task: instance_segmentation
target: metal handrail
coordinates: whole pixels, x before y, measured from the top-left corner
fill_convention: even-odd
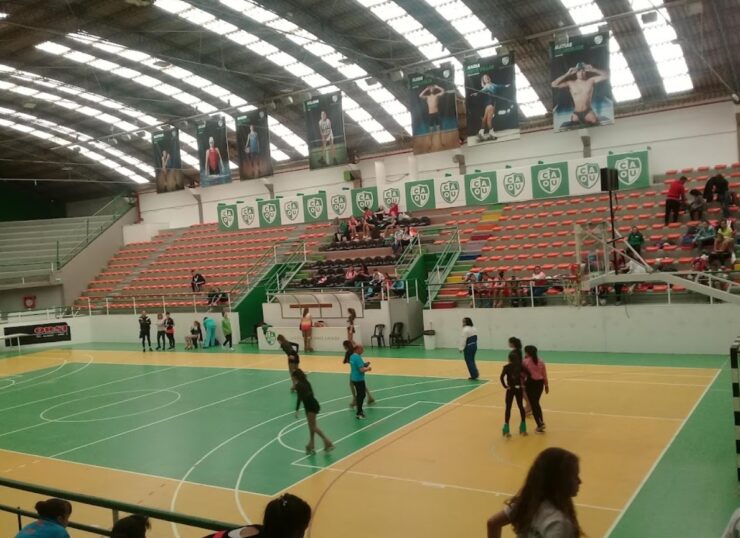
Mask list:
[[[73,502],[113,510],[113,523],[117,520],[119,512],[142,515],[150,518],[207,530],[224,530],[239,527],[239,525],[227,522],[189,516],[169,511],[146,507],[136,504],[125,503],[59,489],[2,478],[0,478],[0,486],[18,490],[25,491],[51,497],[61,498]],[[90,527],[81,530],[88,532],[100,532],[99,528]],[[82,526],[77,524],[73,529]],[[12,512],[18,511],[11,508]]]
[[[429,273],[429,277],[427,280],[427,288],[429,291],[429,286],[440,285],[444,282],[451,271],[461,252],[460,233],[459,227],[455,226],[452,234],[445,244],[442,251],[439,256],[435,265]],[[427,302],[428,307],[437,295],[430,293]]]
[[[306,249],[306,245],[304,241],[294,240],[276,244],[251,264],[250,268],[246,270],[243,276],[234,284],[229,292],[230,295],[236,298],[248,293],[264,276],[270,268],[279,263],[283,263],[283,256],[291,257],[299,251],[303,253],[305,262]],[[287,250],[287,253],[281,253],[280,250]]]

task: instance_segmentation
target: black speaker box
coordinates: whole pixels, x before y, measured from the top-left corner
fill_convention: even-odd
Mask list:
[[[618,177],[616,169],[605,168],[601,168],[600,172],[601,182],[601,191],[606,192],[619,190],[619,184]]]

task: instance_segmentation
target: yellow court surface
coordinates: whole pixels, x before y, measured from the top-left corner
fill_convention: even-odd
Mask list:
[[[576,501],[579,518],[588,537],[606,536],[719,373],[716,369],[548,363],[551,391],[542,400],[548,433],[502,438],[504,392],[498,380],[502,362],[479,361],[482,382],[468,382],[463,361],[451,352],[449,359],[373,358],[368,384],[378,400],[375,408],[369,408],[367,424],[349,420],[347,373],[340,356],[306,355],[301,360],[322,405],[320,424],[337,445],[336,453],[307,457],[300,453],[307,434],[302,420],[293,419],[294,397],[288,391],[285,357],[267,354],[110,351],[95,349],[58,349],[0,360],[0,476],[136,504],[237,523],[260,520],[265,503],[275,494],[286,490],[305,498],[315,510],[308,537],[484,537],[486,520],[519,488],[534,457],[547,446],[561,446],[580,455],[582,486]],[[76,505],[73,519],[109,527],[110,512]],[[202,536],[207,532],[155,521],[151,536]],[[0,488],[0,503],[30,508],[38,496]],[[279,432],[257,433],[263,425],[287,414]],[[15,518],[2,513],[0,527],[7,537],[15,527]],[[263,383],[252,390],[236,377],[240,374]],[[213,382],[198,398],[184,390]],[[134,408],[143,395],[149,408]],[[515,407],[511,422],[515,427],[520,421]],[[152,385],[158,376],[167,387]]]

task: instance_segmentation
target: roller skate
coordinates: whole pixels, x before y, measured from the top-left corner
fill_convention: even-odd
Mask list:
[[[503,426],[502,433],[503,437],[508,438],[512,437],[511,436],[509,425],[510,424],[506,423]]]
[[[526,421],[522,421],[520,424],[519,431],[520,435],[525,436],[529,435],[528,434],[527,432]]]

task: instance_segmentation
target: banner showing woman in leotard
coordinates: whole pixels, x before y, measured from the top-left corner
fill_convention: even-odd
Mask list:
[[[258,178],[273,175],[272,161],[270,155],[270,134],[268,124],[268,115],[266,109],[258,109],[236,115],[237,142],[239,157],[240,176],[242,180]]]
[[[196,133],[200,166],[200,184],[204,187],[231,182],[227,140],[225,123],[222,117],[208,119],[198,124]]]
[[[304,102],[304,110],[306,121],[307,136],[309,144],[309,163],[310,169],[324,168],[348,163],[348,159],[343,118],[342,99],[341,91],[319,96]]]
[[[609,73],[610,66],[609,41],[609,32],[569,37],[567,41],[551,43],[551,85],[553,89],[553,118],[555,131],[561,131],[591,127],[614,123],[614,104]]]
[[[421,154],[456,148],[460,146],[456,109],[456,92],[454,80],[454,70],[451,64],[443,64],[442,66],[422,73],[410,75],[408,79],[409,89],[409,106],[412,117],[413,150],[414,154]]]
[[[170,192],[184,189],[184,180],[181,162],[179,140],[179,131],[176,127],[166,131],[152,133],[152,141],[156,179],[156,188],[158,193]]]
[[[464,65],[467,123],[467,144],[473,146],[483,143],[504,141],[519,138],[520,134],[518,110],[516,93],[514,53],[466,61]]]

